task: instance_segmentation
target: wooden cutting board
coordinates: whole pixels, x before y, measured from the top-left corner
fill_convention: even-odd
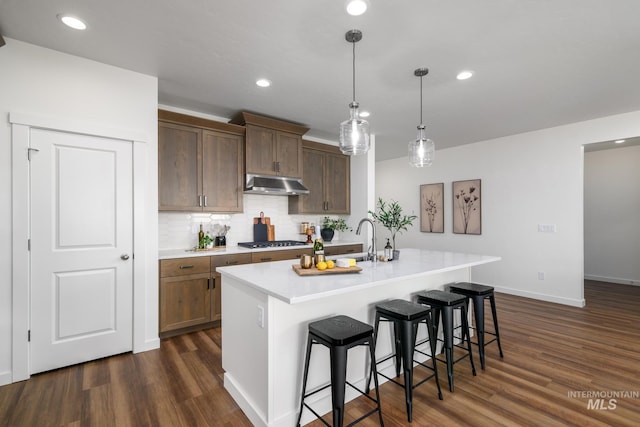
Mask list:
[[[301,276],[327,275],[334,274],[342,274],[357,273],[363,270],[362,268],[357,266],[345,267],[335,267],[331,269],[319,270],[314,267],[307,269],[303,269],[299,264],[295,264],[291,266],[297,274]]]

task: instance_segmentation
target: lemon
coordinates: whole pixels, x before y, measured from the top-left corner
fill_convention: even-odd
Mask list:
[[[329,260],[325,263],[327,264],[327,268],[330,269],[334,268],[335,266],[335,265],[334,261],[330,260]]]
[[[319,270],[324,270],[328,268],[327,262],[322,261],[316,264],[316,268]]]

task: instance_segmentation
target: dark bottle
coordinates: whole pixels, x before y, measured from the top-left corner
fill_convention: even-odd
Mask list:
[[[390,244],[389,240],[388,238],[385,246],[384,249],[384,256],[388,259],[386,260],[391,261],[393,258],[393,249]]]
[[[204,237],[205,235],[203,229],[203,224],[200,224],[200,229],[198,235],[198,246],[200,249],[204,248]]]

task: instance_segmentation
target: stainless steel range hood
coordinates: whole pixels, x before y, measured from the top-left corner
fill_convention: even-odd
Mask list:
[[[309,190],[302,185],[302,180],[298,178],[250,174],[246,174],[245,189],[244,193],[255,194],[282,195],[292,195],[309,194]]]

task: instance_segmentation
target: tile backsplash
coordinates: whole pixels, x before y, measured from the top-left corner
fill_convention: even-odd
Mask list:
[[[239,242],[253,241],[253,218],[258,216],[262,210],[265,216],[270,218],[271,224],[275,226],[275,240],[306,240],[305,236],[299,234],[302,222],[314,223],[319,225],[324,215],[288,215],[288,197],[267,195],[245,194],[243,199],[244,213],[238,214],[220,214],[177,212],[159,212],[159,249],[184,249],[193,247],[197,245],[199,226],[202,222],[204,231],[214,235],[213,230],[216,224],[230,226],[227,236],[227,246],[235,246]],[[349,219],[345,216],[349,225],[355,228],[354,224],[350,224]],[[352,236],[356,236],[352,233],[344,233]],[[342,240],[346,240],[347,236]]]

